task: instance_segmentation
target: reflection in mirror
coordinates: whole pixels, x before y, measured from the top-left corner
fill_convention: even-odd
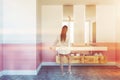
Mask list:
[[[84,34],[85,38],[85,44],[96,43],[96,5],[86,5],[85,12],[85,29],[84,27],[85,31],[85,36]]]
[[[63,19],[64,21],[68,21],[70,18],[70,21],[73,20],[73,5],[63,5]]]
[[[68,35],[69,33],[69,44],[73,43],[74,41],[74,28],[73,15],[73,5],[63,5],[63,20],[62,25],[67,25],[69,28]]]

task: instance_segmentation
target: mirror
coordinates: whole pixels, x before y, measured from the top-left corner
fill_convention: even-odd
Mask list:
[[[80,38],[81,41],[79,42],[82,43],[85,42],[84,43],[89,45],[91,43],[96,43],[96,5],[91,4],[89,5],[85,5],[85,22],[83,23],[85,23],[84,27],[83,31],[84,29],[84,34],[83,38],[84,36],[84,41],[82,42],[82,36]],[[80,25],[81,23],[77,23],[79,24],[79,26],[73,25],[75,24],[73,22],[73,17],[74,17],[76,16],[75,15],[76,15],[77,15],[78,18],[79,17],[78,21],[79,21],[81,17],[82,16],[78,16],[82,14],[77,14],[75,13],[79,13],[77,12],[73,12],[76,10],[72,10],[76,7],[72,5],[63,5],[63,26],[65,24],[69,26],[70,27],[70,31],[69,29],[70,33],[68,34],[72,35],[70,37],[70,42],[73,43],[74,43],[74,34],[75,36],[75,41],[76,39],[79,40],[77,35],[77,38],[76,36],[77,34],[82,35],[82,33],[82,32],[77,33],[79,29],[82,30],[82,26],[81,28]],[[74,32],[74,27],[75,26],[75,27],[76,28]],[[74,19],[77,20],[77,18]],[[75,16],[73,16],[73,13],[74,15]],[[77,42],[76,40],[75,43]]]
[[[68,21],[70,17],[70,20],[74,19],[73,18],[73,5],[63,5],[63,19],[64,21]]]
[[[63,19],[62,26],[65,25],[67,25],[69,30],[68,29],[69,39],[69,47],[70,45],[70,44],[74,42],[74,28],[73,15],[73,5],[63,5]]]
[[[96,5],[86,5],[85,8],[85,27],[84,29],[85,31],[84,30],[85,34],[84,36],[85,38],[84,41],[85,39],[85,44],[96,43]]]

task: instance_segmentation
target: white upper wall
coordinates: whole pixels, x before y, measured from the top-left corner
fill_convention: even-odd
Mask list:
[[[2,43],[2,34],[3,26],[2,28],[3,24],[2,26],[3,22],[2,24],[3,20],[3,15],[2,17],[3,13],[3,5],[2,1],[4,0],[0,0],[0,43]]]
[[[41,21],[42,23],[41,18],[41,13],[42,15],[41,7],[40,0],[37,0],[36,4],[37,2],[36,6],[38,6],[36,8],[37,12],[36,10],[37,14],[37,18],[36,16],[37,20],[37,39],[36,37],[37,41],[36,39],[37,43],[41,43]]]
[[[97,5],[96,8],[96,41],[99,42],[115,42],[116,41],[115,37],[116,39],[116,33],[115,35],[116,29],[116,13],[115,6],[111,5]]]
[[[61,5],[43,5],[42,8],[42,29],[41,27],[42,33],[42,42],[48,42],[46,43],[50,42],[54,42],[60,34],[62,26],[63,18],[63,6]],[[73,20],[74,22],[74,42],[77,43],[83,43],[84,41],[84,10],[85,6],[83,5],[78,5],[74,6],[74,16],[73,14],[74,18]]]
[[[36,43],[36,0],[3,0],[3,28],[4,26],[3,31],[3,43],[19,43],[17,44],[22,43]]]
[[[119,42],[120,44],[120,5],[118,5],[120,4],[116,5],[117,14],[116,18],[117,16],[116,25],[116,42]]]
[[[85,14],[85,5],[75,5],[74,8],[74,13],[73,11],[74,15],[74,42],[77,43],[84,43],[84,28]]]
[[[1,17],[3,17],[3,27],[4,27],[3,32],[4,39],[4,43],[35,43],[36,41],[36,2],[35,0],[3,0],[4,4],[3,5],[3,16],[1,16],[0,17],[0,18],[1,21],[2,19]],[[98,5],[96,9],[97,12],[96,13],[97,19],[96,17],[97,23],[97,42],[114,42],[117,34],[117,36],[119,35],[119,28],[118,26],[120,25],[119,22],[119,8],[117,9],[118,13],[117,16],[118,16],[116,21],[116,12],[114,6],[110,5]],[[60,31],[62,23],[62,6],[58,5],[48,6],[44,6],[41,8],[37,4],[37,7],[39,7],[37,10],[38,14],[41,13],[42,17],[41,19],[40,15],[37,15],[37,17],[40,17],[37,20],[37,29],[41,29],[41,31],[39,30],[37,31],[38,33],[39,34],[42,32],[43,36],[42,34],[43,40],[41,41],[45,42],[47,41],[49,42],[53,41],[56,35],[58,35]],[[77,28],[79,28],[83,31],[83,27],[81,27],[85,25],[83,23],[84,17],[84,12],[78,11],[77,11],[79,6],[80,9],[83,10],[79,5],[77,5],[78,7],[76,7],[74,16],[77,21],[76,20],[75,26],[81,26]],[[107,4],[108,3],[113,3],[116,1],[112,0],[93,0],[94,3],[94,1],[98,3],[99,3],[99,1]],[[1,15],[2,9],[2,0],[0,0],[0,15]],[[43,4],[41,3],[44,1],[49,4],[48,0],[43,0],[39,0],[39,4]],[[84,41],[78,37],[75,42]],[[37,38],[39,42],[41,38],[41,36],[37,35],[39,36]],[[65,3],[73,1],[74,0],[66,0],[66,2]],[[1,34],[2,30],[0,25],[0,34]],[[118,37],[117,37],[117,41],[120,41],[119,37]],[[84,2],[80,4],[87,4]],[[78,19],[81,17],[82,17],[82,19]],[[0,23],[1,26],[2,22],[2,21]],[[52,35],[53,36],[48,36],[48,35]],[[115,27],[117,24],[117,28]],[[49,29],[53,29],[52,31]],[[77,3],[78,0],[76,0]],[[86,1],[90,2],[88,0]],[[78,30],[80,30],[79,29],[75,29]],[[77,33],[78,32],[74,33],[77,34]],[[57,28],[55,27],[58,26]],[[83,32],[82,34],[83,37]],[[60,0],[62,1],[64,0]],[[56,21],[57,19],[57,23]],[[40,24],[39,22],[40,20]],[[56,34],[54,34],[55,32]],[[1,38],[0,40],[2,40]],[[54,3],[54,0],[53,1]],[[52,4],[52,1],[51,2]],[[59,1],[58,2],[59,4]],[[92,1],[91,2],[92,4]],[[117,3],[118,5],[118,2]],[[118,32],[115,32],[116,31]],[[81,38],[81,35],[80,36]],[[49,39],[51,40],[48,40]]]
[[[115,42],[116,40],[116,11],[115,6],[111,5],[96,5],[96,42]],[[42,42],[51,42],[55,41],[57,35],[59,35],[61,30],[62,22],[63,13],[62,4],[61,6],[59,5],[43,5],[42,8],[42,29],[41,27],[42,33]],[[74,42],[77,43],[84,43],[84,29],[85,13],[85,6],[83,5],[74,5],[74,10],[73,15],[74,15],[73,19],[74,23]]]
[[[42,15],[41,13],[42,17],[42,29],[41,27],[42,33],[42,42],[46,43],[45,42],[47,43],[50,42],[55,42],[55,41],[57,37],[60,33],[62,25],[62,6],[57,5],[53,5],[47,6],[49,5],[46,5],[42,6]]]

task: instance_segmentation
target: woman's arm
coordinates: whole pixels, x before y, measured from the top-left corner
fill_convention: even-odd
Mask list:
[[[51,49],[55,49],[56,47],[57,45],[58,47],[59,39],[58,37],[57,37],[53,44],[50,48]]]
[[[59,42],[58,38],[57,38],[54,43],[53,46],[57,46],[57,45]]]

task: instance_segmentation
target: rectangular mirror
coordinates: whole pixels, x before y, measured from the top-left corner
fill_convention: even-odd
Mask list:
[[[69,36],[68,34],[69,37],[69,44],[74,43],[74,28],[73,15],[73,5],[63,5],[63,19],[62,26],[65,25],[67,25],[69,30],[68,31]]]
[[[85,32],[84,38],[85,36],[85,44],[96,43],[96,5],[92,4],[88,5],[86,5],[85,8],[85,26],[84,31],[85,29],[84,33]]]

